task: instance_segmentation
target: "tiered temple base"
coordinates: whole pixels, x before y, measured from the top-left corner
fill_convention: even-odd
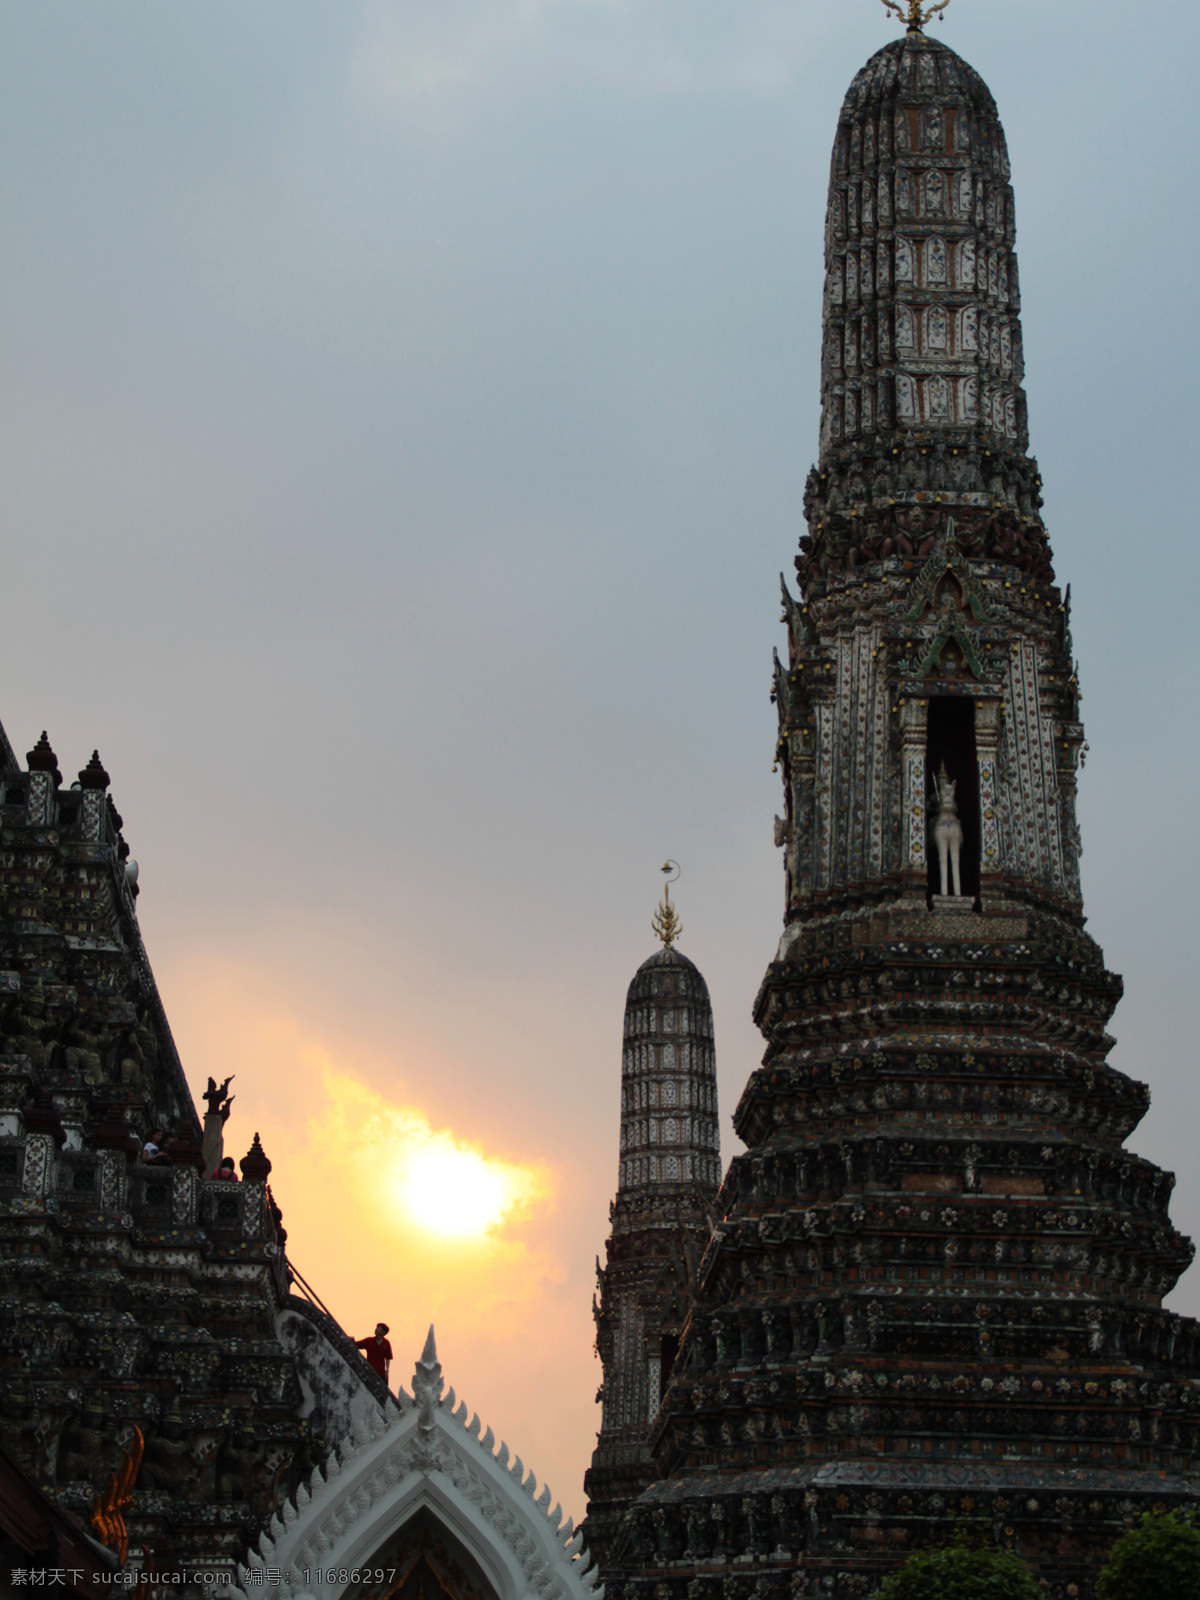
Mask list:
[[[1105,1549],[1142,1508],[1200,1500],[1200,1325],[1162,1310],[1162,1300],[1194,1253],[1167,1218],[1172,1177],[1121,1148],[1148,1105],[1147,1090],[1104,1064],[1104,1025],[1121,990],[1093,942],[1068,924],[1029,909],[1021,942],[857,942],[845,921],[810,925],[764,980],[756,1017],[772,1042],[734,1117],[748,1151],[733,1162],[720,1203],[724,1215],[700,1271],[695,1309],[652,1444],[661,1478],[634,1510],[608,1581],[627,1600],[739,1600],[745,1596],[866,1596],[903,1554],[970,1524],[1033,1563],[1056,1599],[1087,1595]]]

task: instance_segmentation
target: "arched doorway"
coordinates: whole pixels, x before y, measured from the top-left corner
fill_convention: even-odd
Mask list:
[[[344,1600],[500,1600],[500,1596],[473,1555],[427,1505],[390,1538],[368,1564],[372,1574],[382,1572],[387,1575],[348,1588]]]

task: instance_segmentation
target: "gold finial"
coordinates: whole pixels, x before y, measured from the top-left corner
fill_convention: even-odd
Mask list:
[[[929,21],[937,14],[945,10],[951,0],[940,0],[930,5],[923,5],[920,0],[904,0],[904,4],[898,0],[881,0],[886,8],[906,23],[909,34],[922,32],[925,23]]]
[[[675,909],[670,902],[669,884],[680,876],[680,868],[676,862],[668,860],[660,870],[668,877],[664,887],[664,899],[657,909],[651,925],[652,930],[665,946],[669,950],[682,933],[683,929]]]

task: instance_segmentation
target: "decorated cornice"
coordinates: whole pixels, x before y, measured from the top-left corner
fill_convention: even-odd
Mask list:
[[[238,1573],[243,1592],[331,1600],[345,1591],[348,1581],[338,1573],[363,1571],[376,1565],[377,1552],[420,1511],[428,1511],[478,1564],[501,1600],[603,1600],[597,1571],[583,1551],[583,1538],[543,1484],[539,1494],[535,1474],[482,1424],[444,1385],[432,1326],[414,1374],[412,1396],[400,1391],[398,1409],[376,1409],[356,1436],[344,1442],[277,1513]]]

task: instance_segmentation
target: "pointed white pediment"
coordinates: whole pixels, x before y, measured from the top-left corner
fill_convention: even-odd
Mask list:
[[[410,1524],[433,1525],[474,1564],[498,1600],[598,1600],[604,1595],[588,1557],[581,1555],[582,1538],[543,1488],[502,1443],[496,1454],[490,1427],[482,1440],[478,1415],[469,1424],[466,1404],[456,1406],[454,1390],[445,1395],[432,1327],[414,1376],[412,1400],[402,1394],[398,1411],[377,1409],[362,1421],[353,1440],[346,1440],[273,1519],[249,1560],[254,1577],[242,1568],[243,1593],[332,1600],[359,1587]]]

